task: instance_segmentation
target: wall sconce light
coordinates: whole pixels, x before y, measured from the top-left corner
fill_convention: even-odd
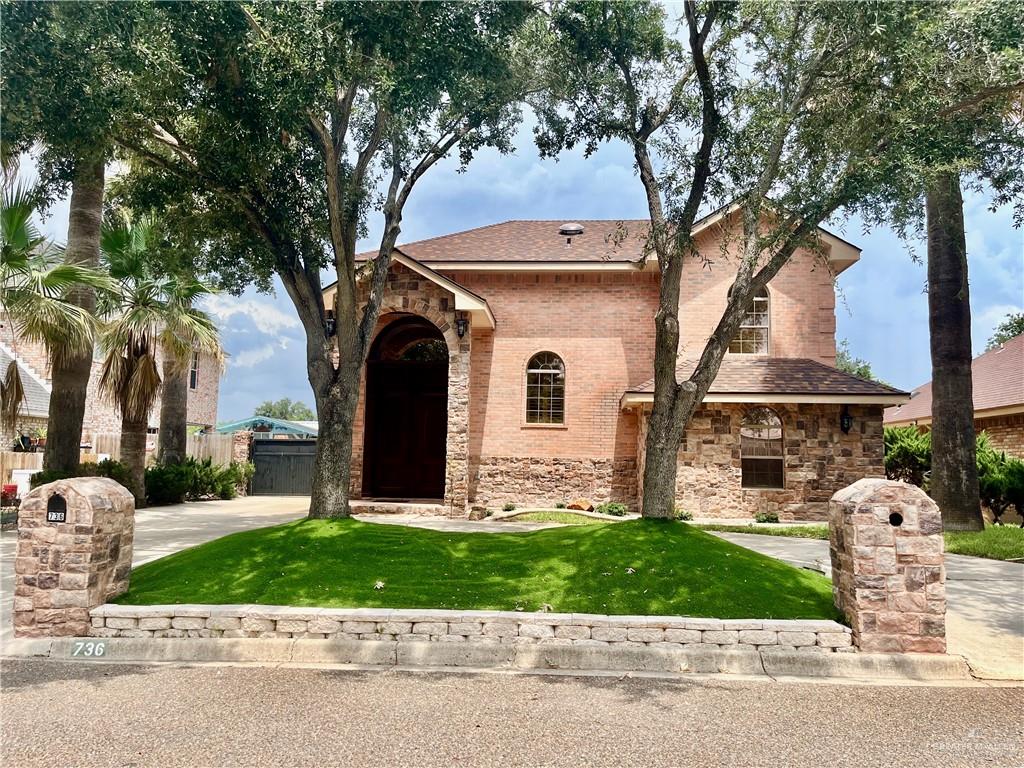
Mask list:
[[[853,418],[849,412],[848,406],[844,406],[840,418],[840,428],[844,434],[848,434],[852,428],[853,422]]]
[[[464,317],[456,317],[455,323],[455,327],[457,335],[460,339],[463,338],[469,327],[469,321]]]
[[[332,310],[327,310],[324,325],[326,337],[330,338],[336,335],[337,329],[337,322]]]

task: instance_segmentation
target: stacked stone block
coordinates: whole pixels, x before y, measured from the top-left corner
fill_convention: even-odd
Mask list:
[[[738,651],[797,650],[820,653],[853,651],[850,629],[831,621],[773,620],[729,620],[664,616],[612,616],[608,615],[401,609],[329,609],[247,605],[175,605],[153,606],[105,605],[92,610],[90,634],[99,637],[207,638],[212,637],[237,637],[454,643],[572,645],[678,648],[683,647]]]
[[[23,500],[19,511],[18,542],[15,564],[14,629],[17,637],[80,636],[88,634],[90,626],[89,610],[127,591],[131,566],[134,523],[134,498],[124,487],[107,478],[89,477],[56,481],[33,490]],[[55,512],[64,511],[63,522],[48,521],[48,509]]]
[[[863,651],[945,653],[945,597],[942,526],[939,507],[918,487],[899,482],[875,479],[863,479],[835,494],[830,505],[830,545],[835,602],[852,626],[854,643]]]

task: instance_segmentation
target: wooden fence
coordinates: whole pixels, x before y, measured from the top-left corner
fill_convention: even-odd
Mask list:
[[[187,454],[201,460],[210,458],[214,465],[228,465],[232,459],[233,434],[189,434],[187,438]],[[5,451],[0,453],[0,483],[10,483],[12,470],[19,469],[42,469],[43,453],[26,453]],[[120,460],[120,434],[92,434],[90,441],[93,447],[89,452],[83,451],[81,457],[82,462],[96,462],[102,456]],[[155,461],[156,435],[150,435],[147,444],[147,464]]]

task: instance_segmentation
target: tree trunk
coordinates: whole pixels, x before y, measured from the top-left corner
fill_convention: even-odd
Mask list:
[[[971,324],[963,204],[958,173],[944,173],[927,185],[926,194],[929,325],[932,366],[932,463],[930,493],[940,508],[946,530],[982,530],[984,525],[980,505],[976,460],[971,363]]]
[[[72,473],[80,462],[80,448],[88,384],[92,369],[92,350],[78,354],[58,354],[53,356],[51,392],[49,402],[47,441],[44,456],[44,469]],[[66,254],[66,262],[94,267],[99,263],[99,247],[104,187],[104,161],[99,160],[77,163],[72,184]],[[71,300],[91,313],[95,310],[95,294],[92,288],[76,288],[71,295]]]
[[[350,493],[353,429],[360,385],[362,367],[361,360],[358,364],[341,367],[329,383],[318,385],[311,376],[315,396],[319,426],[316,455],[314,462],[311,498],[308,516],[312,518],[350,517]]]
[[[136,509],[146,506],[145,485],[145,472],[146,450],[147,420],[144,418],[138,421],[122,416],[122,420],[120,445],[121,461],[129,471],[129,489],[135,497]]]
[[[187,452],[187,412],[189,368],[176,359],[172,351],[166,348],[163,351],[163,379],[158,441],[158,458],[164,464],[178,464],[185,460]]]

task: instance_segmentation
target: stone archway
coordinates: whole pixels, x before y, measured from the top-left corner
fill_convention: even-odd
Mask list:
[[[406,500],[440,500],[444,498],[446,477],[447,407],[449,351],[440,330],[432,323],[417,315],[403,314],[393,319],[376,335],[366,363],[363,496],[367,498]]]
[[[468,440],[469,418],[469,385],[471,338],[471,321],[466,313],[456,313],[454,295],[443,287],[413,272],[401,264],[393,263],[390,268],[376,333],[381,334],[388,325],[405,316],[413,315],[432,324],[440,333],[448,349],[447,402],[447,418],[445,448],[445,477],[443,501],[447,513],[453,516],[464,516],[467,512],[469,480]],[[367,381],[364,374],[361,385],[361,401],[357,414],[357,425],[354,433],[351,494],[353,498],[361,498],[364,487],[363,476],[369,472],[364,454],[366,429],[365,414]],[[460,337],[456,332],[456,315],[467,321],[466,332]]]

